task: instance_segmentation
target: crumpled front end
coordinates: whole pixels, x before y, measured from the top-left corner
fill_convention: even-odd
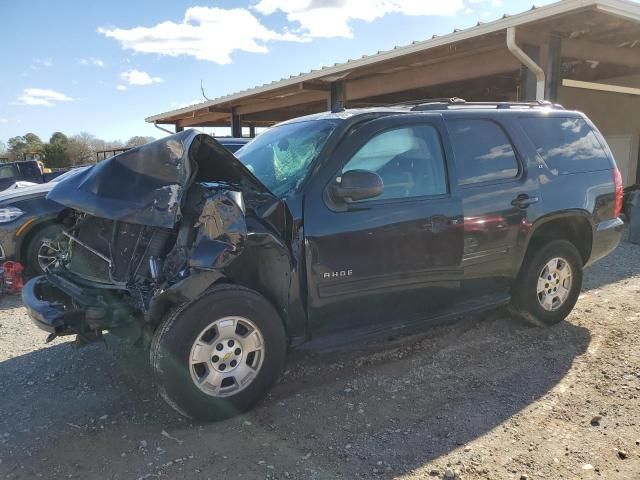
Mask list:
[[[144,328],[153,328],[170,308],[196,297],[225,275],[225,270],[242,254],[247,242],[247,213],[245,203],[250,198],[252,216],[261,208],[273,213],[271,206],[281,204],[241,162],[211,137],[188,130],[111,158],[57,185],[49,194],[49,198],[68,207],[61,217],[65,247],[60,260],[62,266],[28,282],[23,291],[23,300],[36,324],[53,335],[77,334],[88,339],[99,338],[103,330],[119,328],[136,322]]]
[[[242,193],[198,186],[190,195],[190,201],[185,205],[183,221],[178,229],[167,229],[110,220],[75,211],[64,222],[69,225],[64,229],[67,249],[65,266],[29,281],[23,289],[23,300],[31,317],[40,328],[54,335],[76,334],[88,338],[98,337],[103,330],[123,327],[135,321],[154,323],[168,304],[175,304],[198,295],[220,277],[222,271],[243,251],[247,234]]]

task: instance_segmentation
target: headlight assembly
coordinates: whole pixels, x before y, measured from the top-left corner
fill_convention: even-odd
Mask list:
[[[18,208],[14,207],[0,207],[0,223],[7,223],[12,221],[18,218],[24,214],[24,212]]]

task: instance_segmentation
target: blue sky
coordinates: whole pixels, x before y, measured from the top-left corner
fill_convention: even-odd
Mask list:
[[[202,79],[208,98],[216,97],[337,62],[446,33],[484,21],[496,20],[504,13],[517,13],[531,7],[531,0],[114,0],[100,2],[73,0],[24,0],[18,1],[0,0],[0,43],[3,47],[0,81],[0,141],[31,131],[47,140],[53,131],[61,131],[69,135],[86,131],[106,140],[125,139],[135,135],[162,136],[161,132],[144,122],[145,117],[202,100],[199,87]],[[536,0],[537,6],[552,2]]]

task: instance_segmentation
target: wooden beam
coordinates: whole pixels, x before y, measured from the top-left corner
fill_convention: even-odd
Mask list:
[[[345,95],[344,80],[339,80],[331,83],[330,94],[328,98],[328,109],[331,110],[335,109],[344,108],[345,102]]]
[[[385,75],[379,75],[346,82],[345,89],[347,101],[426,87],[458,81],[505,73],[519,69],[521,65],[513,55],[505,49],[488,52],[431,65],[406,70]]]
[[[301,82],[299,85],[299,90],[316,91],[325,91],[323,92],[329,91],[331,85],[324,82],[311,81],[306,82]]]
[[[581,81],[569,79],[562,79],[562,86],[569,87],[616,93],[635,95],[640,95],[640,88],[636,88],[616,85]]]
[[[319,91],[310,91],[295,95],[259,102],[255,102],[249,103],[235,107],[235,112],[240,115],[246,115],[254,113],[280,109],[302,104],[318,101],[325,101],[328,93]]]
[[[224,108],[226,107],[211,106],[206,110],[210,113],[229,113],[231,112],[231,108],[230,107]]]
[[[234,107],[231,112],[230,118],[231,126],[231,133],[232,137],[238,138],[242,137],[242,125],[240,116]]]
[[[185,127],[202,126],[211,122],[226,122],[227,126],[229,123],[229,113],[219,113],[210,113],[193,117],[189,117],[180,119],[176,121],[176,125],[185,128]]]
[[[622,48],[584,40],[563,40],[561,52],[562,57],[575,59],[596,61],[609,64],[619,64],[634,67],[640,67],[640,54],[637,49],[627,48]]]

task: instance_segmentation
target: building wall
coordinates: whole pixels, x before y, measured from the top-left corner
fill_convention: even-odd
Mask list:
[[[582,110],[596,125],[606,138],[613,152],[623,177],[624,184],[627,186],[638,183],[638,179],[640,159],[639,144],[640,134],[640,96],[566,87],[560,87],[558,102],[568,109]],[[611,83],[622,85],[626,83],[616,81]]]

